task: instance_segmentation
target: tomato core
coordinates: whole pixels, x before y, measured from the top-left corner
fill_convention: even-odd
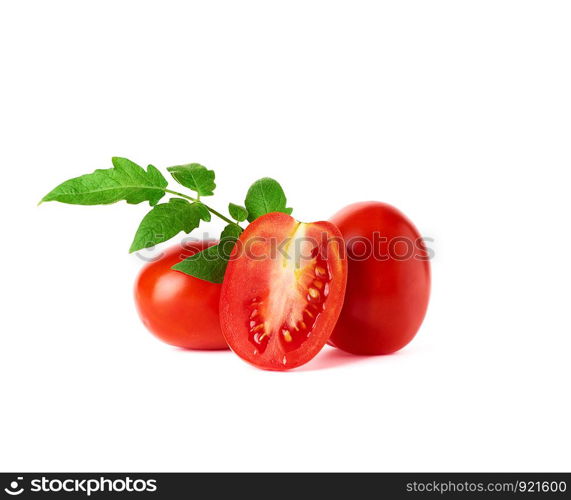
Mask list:
[[[252,299],[249,304],[249,340],[260,353],[264,352],[272,335],[277,335],[284,351],[288,352],[299,348],[309,337],[316,321],[324,309],[326,300],[329,294],[330,274],[328,264],[322,257],[316,255],[314,263],[306,266],[294,287],[290,296],[283,290],[274,291],[273,296],[269,297],[268,301],[275,301],[267,305],[259,296]],[[277,327],[271,316],[271,311],[275,311],[280,319]],[[283,311],[288,311],[284,318]]]

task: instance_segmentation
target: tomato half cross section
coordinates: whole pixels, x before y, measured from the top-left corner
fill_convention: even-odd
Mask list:
[[[328,222],[302,223],[283,213],[270,213],[257,219],[245,229],[234,247],[225,275],[221,293],[220,316],[222,331],[231,349],[246,361],[260,368],[271,370],[287,370],[304,364],[314,357],[328,340],[342,307],[347,277],[347,266],[341,234],[335,226]]]

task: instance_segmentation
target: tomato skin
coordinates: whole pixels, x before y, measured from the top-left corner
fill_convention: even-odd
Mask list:
[[[350,353],[365,355],[389,354],[401,349],[413,339],[421,325],[428,306],[430,291],[430,267],[427,251],[422,242],[419,232],[408,218],[397,209],[387,204],[373,201],[356,203],[345,207],[330,219],[339,228],[347,245],[348,259],[348,276],[345,300],[339,319],[330,339],[330,344]],[[353,258],[351,248],[357,248],[357,238],[366,239],[377,249],[377,256],[370,253],[366,259]],[[404,257],[407,253],[397,252],[391,243],[404,239],[414,246],[414,254],[409,258],[393,258],[397,256]],[[387,244],[374,237],[374,232],[387,239]],[[385,260],[376,258],[381,255],[389,256]]]
[[[328,222],[300,223],[285,213],[269,213],[257,219],[246,228],[235,246],[224,277],[220,303],[220,318],[223,333],[231,349],[246,362],[266,370],[282,371],[298,367],[312,359],[325,345],[334,327],[343,303],[348,265],[344,256],[342,236],[334,225]],[[287,242],[285,255],[276,250]],[[296,254],[297,243],[303,250]],[[306,255],[298,260],[298,255]]]
[[[219,305],[221,285],[201,280],[171,269],[174,264],[216,243],[215,241],[207,241],[186,243],[169,248],[159,259],[146,265],[139,274],[135,286],[135,300],[138,312],[145,326],[158,338],[168,344],[187,349],[215,350],[228,348],[221,331],[219,321]]]

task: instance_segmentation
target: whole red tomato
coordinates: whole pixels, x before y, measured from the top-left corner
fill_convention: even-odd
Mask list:
[[[347,206],[330,219],[341,231],[346,244],[348,264],[348,274],[345,300],[339,319],[329,341],[336,347],[354,354],[388,354],[400,349],[410,342],[417,332],[426,313],[430,291],[430,268],[427,250],[419,233],[410,220],[396,208],[382,202],[361,202]]]
[[[217,349],[226,349],[227,345],[221,331],[219,321],[219,306],[221,285],[201,280],[171,269],[174,264],[216,243],[215,241],[185,243],[169,248],[159,259],[146,265],[139,274],[135,287],[135,300],[140,317],[147,328],[159,339],[169,344],[183,348],[212,350]]]

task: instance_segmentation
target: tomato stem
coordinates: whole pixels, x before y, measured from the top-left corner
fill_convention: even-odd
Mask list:
[[[242,229],[239,223],[230,219],[222,214],[216,210],[205,204],[197,198],[194,198],[185,194],[169,189],[164,189],[165,193],[176,195],[194,202],[200,202],[209,212],[218,217],[224,221],[230,224],[234,224]]]

